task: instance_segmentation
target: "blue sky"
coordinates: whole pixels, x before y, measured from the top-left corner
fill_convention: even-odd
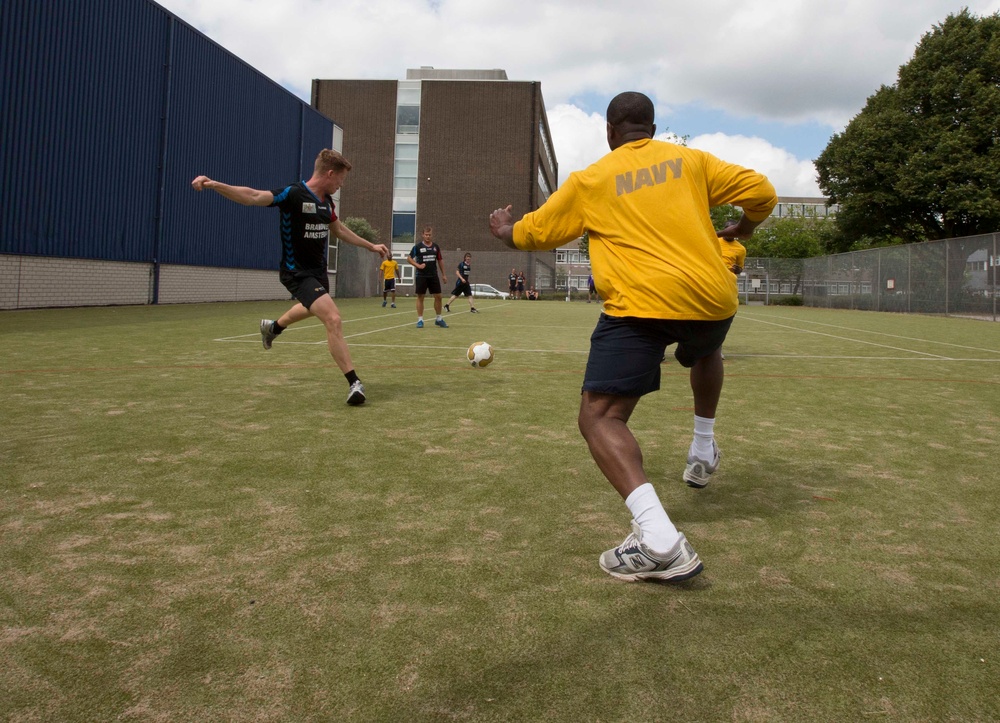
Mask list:
[[[606,153],[603,113],[610,98],[624,90],[643,91],[655,101],[658,126],[687,137],[690,145],[767,174],[782,196],[820,195],[813,161],[882,84],[894,84],[898,68],[910,59],[922,35],[964,7],[979,16],[1000,12],[1000,0],[841,0],[837,4],[806,0],[772,0],[766,4],[732,0],[689,3],[666,0],[634,0],[626,5],[598,0],[508,0],[502,4],[472,0],[260,0],[159,0],[161,5],[308,102],[312,78],[405,79],[407,68],[504,69],[509,79],[540,81],[562,179]]]

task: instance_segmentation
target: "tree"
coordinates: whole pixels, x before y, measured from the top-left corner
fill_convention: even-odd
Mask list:
[[[369,221],[361,217],[348,217],[343,220],[344,225],[356,234],[367,241],[374,243],[378,240],[379,234],[377,230],[372,227]]]
[[[714,207],[710,209],[710,215],[713,226],[716,230],[720,230],[726,226],[729,221],[739,220],[742,214],[739,208],[727,204],[727,205]]]
[[[589,231],[585,231],[578,245],[578,247],[582,257],[589,260],[590,256],[589,251]]]
[[[819,218],[814,215],[806,216],[796,216],[792,215],[763,225],[745,242],[748,257],[762,257],[771,259],[771,272],[777,277],[794,280],[792,294],[798,294],[801,285],[804,267],[802,259],[823,255],[825,251],[823,239],[835,222],[826,218]]]
[[[980,18],[965,10],[948,18],[923,36],[911,60],[899,69],[897,84],[880,88],[841,134],[835,134],[816,162],[820,187],[833,203],[841,204],[837,222],[844,237],[842,244],[858,247],[944,238],[996,231],[1000,224],[1000,13]]]

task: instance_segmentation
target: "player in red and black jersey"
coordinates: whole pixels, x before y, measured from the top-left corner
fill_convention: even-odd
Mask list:
[[[427,224],[422,230],[422,241],[414,246],[407,257],[407,262],[416,269],[415,276],[416,310],[418,315],[417,328],[423,328],[424,295],[429,291],[433,296],[436,315],[435,325],[444,328],[448,327],[441,314],[442,308],[442,288],[448,281],[444,270],[441,249],[433,240],[433,228]]]
[[[330,295],[326,253],[330,234],[341,240],[387,257],[390,253],[384,245],[371,243],[360,237],[343,224],[337,217],[332,196],[342,186],[351,165],[339,152],[324,148],[316,158],[313,174],[309,180],[297,182],[279,190],[267,191],[241,186],[231,186],[202,175],[191,181],[196,191],[211,189],[228,199],[244,205],[278,207],[281,213],[281,237],[282,247],[279,279],[298,302],[277,320],[261,319],[260,328],[264,349],[270,349],[274,338],[292,323],[314,316],[322,321],[326,329],[328,346],[331,355],[347,379],[350,389],[347,401],[350,405],[364,404],[365,398],[364,388],[354,369],[349,350],[342,332],[342,323],[338,308]]]

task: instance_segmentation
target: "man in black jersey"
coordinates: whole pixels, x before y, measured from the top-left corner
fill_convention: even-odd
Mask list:
[[[457,279],[456,284],[451,296],[448,301],[444,306],[445,310],[451,313],[450,304],[456,300],[460,295],[464,295],[467,299],[469,303],[471,313],[479,313],[474,305],[472,289],[469,281],[471,269],[471,253],[466,253],[456,269],[456,275]]]
[[[352,164],[335,150],[325,149],[317,156],[311,178],[273,191],[258,190],[242,186],[231,186],[202,175],[191,181],[196,191],[211,189],[228,199],[247,206],[277,206],[281,213],[281,230],[282,252],[279,276],[281,282],[298,302],[277,320],[261,319],[260,328],[264,350],[270,349],[274,339],[289,325],[313,316],[322,321],[326,329],[328,346],[331,355],[346,378],[350,388],[347,403],[356,406],[366,402],[364,388],[354,369],[349,350],[343,335],[341,316],[330,294],[327,267],[327,246],[331,232],[338,239],[386,257],[390,254],[384,245],[371,243],[360,237],[343,224],[336,215],[332,195],[341,187]]]
[[[417,328],[423,328],[424,295],[429,291],[433,296],[436,315],[435,325],[444,328],[448,327],[441,314],[442,308],[442,289],[447,280],[440,247],[433,240],[433,228],[428,225],[423,228],[421,241],[412,248],[407,258],[408,263],[416,268],[415,278],[416,310],[418,315]]]

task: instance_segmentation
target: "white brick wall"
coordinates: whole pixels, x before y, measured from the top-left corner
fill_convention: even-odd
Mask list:
[[[150,294],[150,268],[148,264],[43,257],[0,255],[0,308],[5,309],[102,305],[131,305],[148,303]]]
[[[162,265],[160,271],[159,300],[160,304],[283,299],[290,299],[289,293],[280,283],[277,270],[257,270],[168,265]]]
[[[152,298],[151,264],[132,263],[26,256],[0,255],[0,309],[149,304]],[[280,283],[276,270],[258,270],[170,265],[162,265],[160,271],[159,304],[290,299],[290,295]]]

